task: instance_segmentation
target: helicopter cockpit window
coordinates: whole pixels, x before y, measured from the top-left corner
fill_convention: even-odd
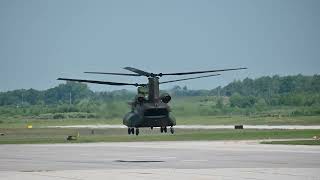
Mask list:
[[[142,94],[141,95],[147,96],[148,92],[148,91],[147,87],[138,87],[137,91],[138,89],[138,94]]]

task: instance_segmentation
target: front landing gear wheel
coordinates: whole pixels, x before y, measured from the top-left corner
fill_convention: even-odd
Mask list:
[[[162,134],[164,130],[163,127],[160,127],[160,131]]]
[[[131,128],[131,134],[135,134],[134,128]]]
[[[171,134],[175,134],[173,133],[175,132],[173,127],[170,127],[170,130]]]
[[[164,132],[167,133],[167,127],[164,127]]]
[[[128,133],[130,136],[131,132],[131,129],[129,127],[128,129]]]
[[[139,128],[136,128],[136,136],[140,135],[139,134]]]

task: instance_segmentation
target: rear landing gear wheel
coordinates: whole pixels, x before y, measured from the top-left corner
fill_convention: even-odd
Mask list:
[[[139,134],[139,128],[136,128],[136,136],[140,135]]]
[[[153,130],[153,127],[151,127],[151,130]]]
[[[131,128],[131,134],[135,134],[134,128]]]
[[[164,127],[164,132],[167,133],[167,127]]]
[[[160,131],[162,134],[164,130],[163,127],[160,127]]]
[[[128,133],[130,136],[131,132],[131,129],[129,127],[128,129]]]
[[[171,134],[175,134],[173,133],[175,132],[173,127],[170,127],[170,130]]]

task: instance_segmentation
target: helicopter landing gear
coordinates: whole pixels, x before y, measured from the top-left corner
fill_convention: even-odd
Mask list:
[[[128,128],[128,132],[129,136],[131,133],[132,135],[136,134],[138,137],[139,133],[139,128],[136,128],[136,130],[133,128]]]
[[[174,129],[171,125],[170,130],[171,134],[174,134]]]
[[[167,133],[167,127],[164,127],[164,132]]]
[[[160,127],[160,132],[162,133],[164,133],[162,132],[167,133],[167,127]]]

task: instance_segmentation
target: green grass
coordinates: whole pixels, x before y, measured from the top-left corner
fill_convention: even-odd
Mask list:
[[[287,141],[268,141],[260,142],[263,144],[277,144],[292,145],[320,145],[320,140],[291,140]]]
[[[270,144],[285,145],[320,145],[320,140],[291,140],[287,141],[268,141],[260,142],[263,144]]]
[[[53,126],[77,125],[102,124],[122,124],[122,120],[118,118],[108,119],[38,119],[26,118],[20,117],[22,118],[13,118],[7,119],[9,118],[5,118],[1,119],[2,123],[0,123],[0,128],[23,128],[28,126],[26,125],[31,125],[36,128],[42,127]]]
[[[320,116],[309,116],[287,117],[283,117],[279,116],[275,117],[251,116],[245,116],[235,115],[233,116],[202,116],[176,117],[177,125],[191,125],[195,124],[204,125],[233,125],[237,124],[254,125],[320,125]],[[1,118],[0,128],[23,128],[30,124],[34,127],[60,126],[69,125],[85,125],[108,124],[122,124],[122,118],[102,119],[41,119],[37,119],[18,117],[13,117],[11,118]]]
[[[236,115],[234,116],[205,116],[183,117],[177,117],[177,124],[186,125],[198,124],[205,125],[233,125],[237,124],[256,125],[319,125],[320,123],[320,116],[310,116],[288,117],[283,117],[279,116],[275,117],[251,116],[244,116]]]
[[[0,129],[0,132],[6,134],[4,136],[0,136],[0,144],[19,144],[42,143],[72,143],[95,142],[121,142],[144,141],[183,141],[212,140],[244,140],[267,139],[282,139],[305,138],[310,138],[316,135],[320,135],[320,130],[187,130],[177,129],[175,134],[160,134],[159,129],[149,130],[151,129],[140,129],[140,136],[131,135],[127,135],[127,129],[95,129],[92,135],[92,129],[72,129],[50,128],[36,128],[32,129],[20,128],[10,128],[8,129]],[[80,136],[77,141],[66,141],[65,139],[67,135],[77,135],[79,131]]]

